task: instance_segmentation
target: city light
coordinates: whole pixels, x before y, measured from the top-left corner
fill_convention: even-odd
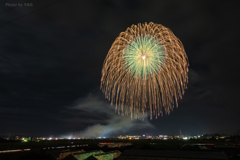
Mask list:
[[[184,139],[182,140],[197,139],[211,139],[213,138],[217,140],[224,140],[228,141],[230,140],[226,138],[230,136],[226,136],[228,135],[215,136],[214,134],[210,135],[208,134],[203,136],[197,135],[189,136],[191,135],[159,135],[155,136],[146,134],[141,134],[143,135],[120,135],[116,137],[73,137],[69,136],[63,137],[30,137],[24,136],[26,137],[20,136],[14,136],[14,138],[11,138],[7,137],[4,139],[9,140],[20,140],[23,142],[38,142],[46,140],[69,140],[74,141],[72,140],[93,139],[121,139],[130,140],[147,139],[152,139],[167,140],[174,139],[179,140]]]

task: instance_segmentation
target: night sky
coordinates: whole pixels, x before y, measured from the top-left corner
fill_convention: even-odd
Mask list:
[[[85,1],[71,0],[48,0],[39,1],[35,0],[29,1],[30,6],[24,6],[25,1],[7,0],[0,2],[0,111],[0,135],[8,135],[65,136],[112,136],[132,134],[143,135],[141,134],[158,135],[163,134],[178,135],[180,127],[183,135],[197,135],[209,133],[233,134],[240,131],[240,108],[239,104],[240,76],[239,66],[240,34],[240,20],[239,1],[175,0],[108,0]],[[106,99],[100,89],[100,81],[103,62],[112,44],[119,34],[124,31],[133,24],[154,22],[171,29],[176,36],[182,41],[190,63],[188,88],[178,106],[169,114],[150,121],[149,117],[143,121],[131,120],[130,116],[119,116],[114,109]],[[10,7],[6,3],[23,4],[23,6]]]

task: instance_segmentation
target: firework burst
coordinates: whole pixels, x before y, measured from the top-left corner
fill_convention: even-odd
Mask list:
[[[120,114],[131,114],[131,117],[138,118],[147,115],[148,108],[150,112],[150,120],[154,115],[157,120],[158,116],[163,115],[163,110],[167,115],[174,107],[174,102],[177,108],[177,99],[182,98],[184,91],[187,87],[188,78],[187,74],[189,65],[187,56],[180,40],[175,36],[171,30],[161,25],[150,22],[149,24],[143,24],[133,25],[124,32],[121,32],[120,34],[113,43],[105,59],[102,70],[101,84],[101,88],[104,93],[106,98],[113,104],[116,104],[116,110]]]

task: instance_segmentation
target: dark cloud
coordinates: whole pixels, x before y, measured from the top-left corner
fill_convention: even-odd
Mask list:
[[[98,135],[124,133],[140,134],[148,132],[154,134],[178,134],[179,128],[182,129],[183,134],[203,134],[207,132],[217,132],[232,133],[240,129],[236,125],[240,120],[237,113],[240,112],[238,105],[239,77],[238,57],[239,49],[239,10],[237,1],[161,1],[109,1],[73,1],[69,2],[61,1],[52,5],[50,1],[33,1],[33,7],[17,7],[5,13],[0,13],[1,24],[19,17],[24,16],[0,27],[0,40],[1,44],[0,53],[0,121],[0,134],[7,134],[11,132],[17,134],[57,135],[70,133],[80,135]],[[129,116],[122,117],[114,112],[114,108],[110,107],[100,91],[100,84],[101,70],[104,59],[111,45],[117,36],[128,27],[134,24],[153,21],[171,29],[174,33],[183,43],[190,62],[188,87],[182,100],[179,100],[179,108],[175,109],[169,116],[165,115],[155,120],[142,122],[137,120],[131,121]],[[3,2],[0,6],[1,12],[9,9]],[[12,0],[11,3],[23,3],[23,1]],[[22,16],[38,9],[40,10],[29,15]],[[115,125],[115,130],[107,130]],[[47,8],[39,9],[48,4]],[[153,126],[147,130],[143,128]]]
[[[114,110],[115,107],[110,105],[108,102],[105,102],[98,97],[90,95],[87,97],[79,99],[76,106],[70,107],[69,108],[71,113],[75,112],[75,110],[80,110],[81,112],[77,115],[80,117],[84,117],[84,119],[80,119],[79,122],[80,123],[87,125],[88,127],[83,131],[72,133],[68,133],[73,136],[90,137],[99,137],[115,135],[120,132],[125,134],[130,132],[134,130],[140,130],[148,128],[154,128],[152,124],[150,124],[149,120],[145,118],[143,121],[131,119],[130,116],[122,116],[115,113]],[[75,118],[72,123],[74,123],[78,122]],[[86,114],[87,115],[82,115],[82,113]]]

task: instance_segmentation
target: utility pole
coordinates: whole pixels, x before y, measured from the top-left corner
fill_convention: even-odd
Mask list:
[[[10,133],[9,131],[9,134],[8,143],[9,141],[8,145],[8,149],[9,151],[10,143]]]
[[[180,138],[183,138],[181,131],[181,127],[179,130],[180,130]]]

